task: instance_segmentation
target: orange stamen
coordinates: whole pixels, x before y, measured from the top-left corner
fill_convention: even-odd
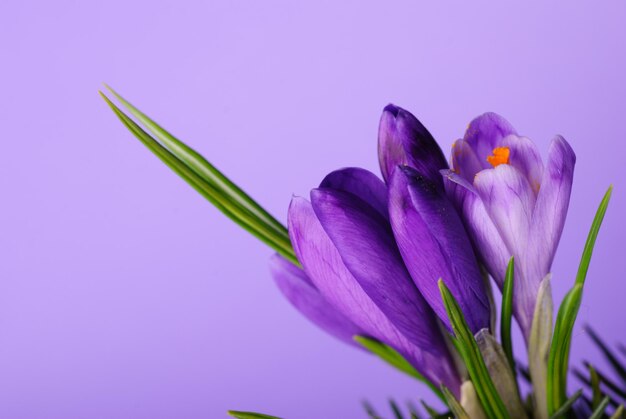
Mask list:
[[[498,147],[493,150],[493,155],[487,156],[487,160],[494,168],[501,164],[508,164],[509,161],[510,151],[508,147]]]

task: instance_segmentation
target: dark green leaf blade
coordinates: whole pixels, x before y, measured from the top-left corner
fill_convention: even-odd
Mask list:
[[[626,367],[613,351],[609,347],[589,325],[586,325],[584,329],[588,334],[594,343],[600,350],[605,358],[609,363],[615,372],[622,380],[626,382]]]
[[[362,405],[367,414],[369,419],[381,419],[381,418],[371,404],[366,400],[362,401]]]
[[[568,399],[566,401],[550,418],[551,419],[555,419],[560,417],[567,413],[572,407],[575,402],[579,399],[582,394],[582,390],[578,390]]]
[[[399,407],[396,402],[392,399],[389,400],[390,407],[394,415],[394,418],[397,419],[404,419],[403,416],[403,415]]]
[[[503,296],[501,312],[501,335],[502,347],[506,355],[514,375],[516,375],[516,370],[511,335],[511,329],[513,305],[514,273],[514,259],[512,256],[507,267],[503,288]]]
[[[228,413],[231,416],[240,419],[282,419],[278,417],[277,417],[254,412],[229,410]]]
[[[429,416],[429,418],[434,419],[447,418],[448,416],[444,413],[445,414],[440,413],[431,406],[427,404],[424,400],[420,400],[420,402],[422,406],[426,411]]]
[[[590,376],[590,381],[592,389],[592,404],[593,408],[597,408],[597,406],[601,403],[602,399],[602,393],[600,387],[600,380],[599,376],[596,371],[591,364],[588,365]]]
[[[608,405],[610,400],[608,396],[603,398],[598,406],[597,406],[592,414],[589,419],[599,419],[603,417]]]
[[[441,389],[446,399],[447,403],[451,410],[454,414],[456,419],[471,419],[468,414],[460,403],[450,391],[448,388],[442,385]]]
[[[460,307],[441,278],[438,283],[445,307],[457,341],[461,354],[484,410],[486,414],[489,418],[508,418],[509,414],[506,409],[492,381],[476,341],[468,326]]]
[[[617,398],[622,398],[620,399],[626,400],[626,387],[622,388],[612,379],[598,370],[596,370],[596,374],[597,374],[599,378],[601,383],[603,384],[605,388],[613,392]],[[590,363],[586,361],[583,361],[583,364],[589,368]],[[588,385],[591,386],[591,382],[589,380]]]

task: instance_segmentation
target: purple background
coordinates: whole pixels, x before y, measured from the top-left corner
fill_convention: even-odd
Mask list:
[[[412,110],[440,141],[446,153],[472,117],[491,109],[508,117],[520,132],[536,140],[544,154],[552,135],[562,133],[577,150],[578,162],[570,213],[554,267],[555,295],[559,300],[571,284],[587,231],[602,193],[611,182],[617,186],[592,265],[579,323],[592,322],[609,340],[626,339],[623,310],[625,213],[624,134],[621,129],[626,110],[626,4],[622,1],[579,4],[553,1],[543,5],[479,2],[469,4],[328,2],[248,2],[142,2],[3,1],[0,7],[0,128],[3,159],[0,165],[0,418],[220,418],[228,408],[257,410],[293,418],[342,418],[363,416],[359,401],[365,397],[381,406],[390,395],[403,401],[426,394],[426,389],[365,354],[344,346],[309,324],[284,301],[267,274],[268,249],[227,220],[151,155],[124,129],[96,94],[103,81],[112,85],[166,127],[201,151],[283,221],[291,193],[305,195],[329,170],[354,164],[376,170],[376,131],[381,108],[390,101]],[[581,329],[576,329],[574,359],[598,357]]]

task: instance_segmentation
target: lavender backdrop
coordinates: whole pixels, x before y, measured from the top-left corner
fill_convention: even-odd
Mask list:
[[[392,101],[415,112],[447,150],[473,116],[490,109],[502,113],[545,151],[553,134],[562,133],[578,151],[578,165],[569,218],[554,268],[555,295],[560,299],[571,283],[594,210],[609,182],[617,187],[594,257],[579,324],[590,321],[610,340],[626,339],[623,303],[626,290],[624,279],[625,191],[623,126],[626,106],[626,3],[621,1],[578,4],[554,1],[541,5],[481,2],[471,4],[327,2],[163,2],[3,1],[0,6],[0,127],[3,156],[0,169],[0,418],[220,418],[227,408],[254,409],[292,418],[342,418],[362,416],[359,400],[367,398],[381,406],[389,396],[414,400],[426,390],[366,355],[332,340],[300,317],[279,295],[266,271],[269,250],[226,219],[147,152],[113,117],[96,92],[106,81],[207,156],[283,220],[291,193],[306,194],[330,169],[353,164],[376,170],[376,130],[381,107]],[[598,356],[580,328],[575,335],[575,359]]]

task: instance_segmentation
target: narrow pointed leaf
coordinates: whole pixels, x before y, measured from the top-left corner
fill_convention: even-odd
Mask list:
[[[362,402],[362,405],[367,414],[369,419],[381,419],[381,418],[373,407],[369,402],[365,400],[365,401]]]
[[[564,404],[567,399],[567,377],[571,339],[575,321],[580,305],[582,297],[582,285],[576,284],[567,294],[561,304],[558,312],[553,339],[551,345],[548,366],[547,393],[548,411],[552,415],[556,412],[558,408]]]
[[[262,414],[261,413],[242,411],[235,411],[231,410],[227,412],[231,416],[240,419],[280,419],[279,417]]]
[[[429,386],[434,393],[443,401],[445,402],[445,398],[439,389],[429,380],[421,374],[400,354],[394,349],[376,340],[362,336],[355,336],[354,339],[366,349],[376,355],[384,361],[399,370],[415,378]]]
[[[389,401],[390,407],[394,415],[395,419],[404,419],[401,411],[399,407],[392,398]]]
[[[261,220],[274,228],[276,232],[288,238],[286,227],[279,222],[242,190],[202,156],[194,150],[179,140],[128,101],[109,86],[105,85],[108,90],[119,100],[122,105],[146,127],[149,131],[153,133],[162,144],[173,154],[206,180],[214,185],[227,196],[242,207],[247,209]]]
[[[582,299],[583,286],[585,281],[592,253],[600,227],[608,206],[612,191],[612,186],[610,186],[604,196],[595,215],[585,246],[574,286],[567,294],[560,306],[556,321],[554,333],[550,351],[548,366],[547,395],[549,413],[553,414],[567,399],[567,378],[570,348],[573,329]]]
[[[596,240],[602,223],[609,204],[612,192],[613,186],[611,185],[606,192],[598,208],[586,241],[576,278],[576,284],[583,284],[585,281],[589,266]]]
[[[582,394],[582,390],[578,390],[568,399],[565,402],[560,408],[556,410],[554,414],[549,418],[552,419],[556,419],[561,417],[567,413],[569,412],[575,402],[579,399]]]
[[[588,365],[590,376],[590,381],[592,389],[592,405],[594,409],[598,407],[602,400],[602,393],[600,387],[600,380],[598,375],[596,371],[592,365]]]
[[[449,418],[449,415],[446,413],[440,413],[432,407],[425,402],[424,400],[420,400],[420,402],[428,414],[431,419],[440,419]]]
[[[598,370],[596,370],[596,374],[597,374],[599,378],[601,383],[609,390],[615,393],[616,396],[623,399],[626,399],[626,388],[622,388],[612,379]],[[584,364],[589,368],[589,362],[584,361]],[[586,382],[591,387],[591,381],[587,379]],[[579,371],[578,371],[581,375],[583,374]]]
[[[447,404],[454,415],[456,419],[471,419],[467,412],[466,412],[461,404],[454,396],[449,389],[442,385],[442,391],[446,400]]]
[[[200,176],[148,134],[130,118],[126,115],[101,92],[103,98],[126,127],[138,139],[164,163],[217,208],[242,227],[294,263],[298,263],[293,251],[289,239],[268,228],[246,210],[236,205],[211,184],[207,182]]]
[[[599,419],[603,417],[604,417],[604,413],[608,406],[610,400],[609,397],[604,397],[598,406],[597,406],[592,414],[589,419]]]
[[[590,326],[586,326],[585,330],[589,335],[593,341],[600,350],[605,358],[609,363],[614,370],[615,373],[624,381],[626,381],[626,367],[624,364],[608,346],[595,332]]]
[[[514,259],[512,256],[507,267],[503,288],[503,296],[501,312],[501,337],[502,347],[505,353],[514,375],[516,370],[515,365],[511,335],[511,328],[513,305],[514,273]]]
[[[412,402],[408,402],[407,405],[410,415],[410,419],[421,419],[421,415],[419,414],[417,409],[413,404]]]
[[[441,279],[438,283],[445,307],[463,358],[468,369],[468,371],[484,410],[489,418],[508,418],[509,414],[506,409],[493,383],[481,354],[477,343],[469,327],[457,302],[452,294]]]

